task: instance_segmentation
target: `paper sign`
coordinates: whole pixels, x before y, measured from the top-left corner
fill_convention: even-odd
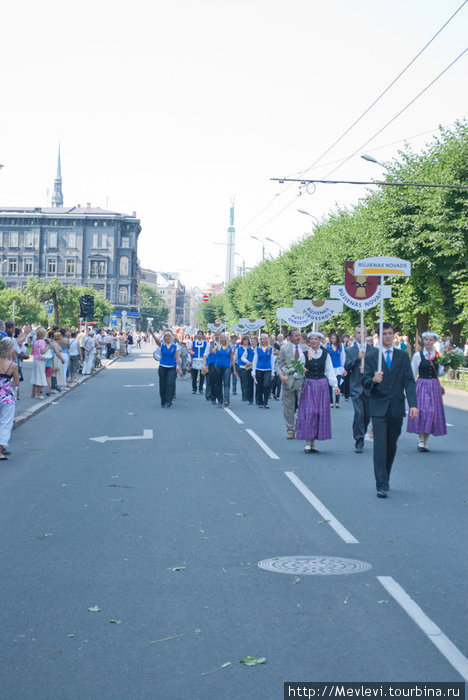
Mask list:
[[[335,314],[343,311],[343,302],[334,299],[330,300],[293,300],[293,311],[305,316],[309,319],[307,325],[315,322],[320,323],[327,321]]]
[[[411,262],[402,259],[390,257],[370,257],[355,262],[354,267],[354,275],[368,275],[391,276],[395,275],[402,276],[411,276]]]

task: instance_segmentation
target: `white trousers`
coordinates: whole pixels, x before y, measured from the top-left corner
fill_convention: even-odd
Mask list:
[[[15,414],[15,404],[13,403],[11,404],[0,404],[0,445],[4,446],[8,445],[13,425],[14,418]]]

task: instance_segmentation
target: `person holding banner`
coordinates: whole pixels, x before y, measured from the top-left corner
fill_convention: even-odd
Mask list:
[[[442,398],[443,391],[437,376],[443,376],[444,368],[440,363],[439,355],[433,347],[438,338],[436,333],[428,331],[422,334],[424,349],[414,354],[411,364],[416,383],[416,391],[419,414],[416,420],[408,417],[407,432],[419,434],[419,440],[417,448],[419,452],[428,452],[427,444],[429,435],[440,436],[447,434],[446,420]]]
[[[370,390],[363,388],[364,364],[365,357],[378,351],[371,345],[369,345],[365,340],[367,333],[367,329],[360,326],[355,327],[355,333],[356,343],[346,350],[345,368],[348,374],[350,385],[350,394],[353,404],[354,411],[353,428],[353,435],[355,442],[355,453],[362,453],[364,448],[364,441],[366,433],[370,420],[369,398]],[[362,329],[364,332],[364,338],[362,338]]]
[[[315,441],[331,439],[331,415],[329,399],[329,386],[333,387],[335,395],[339,396],[340,392],[337,379],[329,353],[325,348],[321,347],[321,342],[324,338],[323,334],[318,331],[313,331],[308,334],[310,346],[305,363],[305,384],[301,394],[298,410],[296,438],[306,440],[305,453],[319,452],[315,447]]]
[[[304,374],[303,369],[299,365],[305,366],[305,358],[303,350],[301,346],[301,331],[293,329],[289,331],[288,340],[282,345],[276,360],[275,367],[276,373],[279,377],[283,386],[283,410],[287,433],[287,439],[295,439],[295,415],[297,407],[299,403],[304,381]]]
[[[391,471],[397,448],[397,441],[400,434],[405,410],[405,394],[410,408],[409,415],[411,419],[416,419],[418,415],[417,401],[414,377],[409,357],[406,353],[393,346],[394,328],[391,323],[383,323],[381,343],[377,351],[366,354],[363,384],[364,389],[370,392],[370,413],[372,420],[374,434],[373,447],[373,457],[377,494],[378,498],[387,498]],[[382,370],[378,370],[380,353],[383,353]]]

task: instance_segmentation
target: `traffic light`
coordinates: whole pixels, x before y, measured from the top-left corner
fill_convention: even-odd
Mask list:
[[[80,316],[84,318],[92,318],[94,315],[94,296],[87,294],[79,296],[80,310]]]

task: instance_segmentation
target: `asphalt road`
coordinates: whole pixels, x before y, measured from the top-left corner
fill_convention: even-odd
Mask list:
[[[370,441],[361,456],[353,453],[351,401],[333,412],[333,439],[319,444],[320,454],[304,455],[302,442],[286,440],[281,403],[273,402],[268,412],[245,404],[233,396],[229,412],[214,407],[200,395],[192,396],[190,381],[177,381],[177,399],[171,409],[160,409],[154,360],[148,350],[117,362],[15,430],[11,441],[12,457],[0,470],[1,555],[0,700],[201,700],[282,698],[284,681],[461,681],[468,672],[466,489],[467,406],[447,408],[448,436],[430,440],[431,453],[418,454],[414,435],[401,434],[389,500],[375,498]],[[368,566],[349,574],[308,575],[297,569],[303,560],[289,562],[292,574],[263,570],[257,563],[270,558],[274,567],[283,565],[279,557],[328,557],[357,560]],[[246,656],[265,657],[266,663],[248,668],[238,661]],[[347,562],[332,560],[329,571],[341,570]],[[104,437],[132,439],[94,441]],[[247,429],[263,441],[262,447]]]

